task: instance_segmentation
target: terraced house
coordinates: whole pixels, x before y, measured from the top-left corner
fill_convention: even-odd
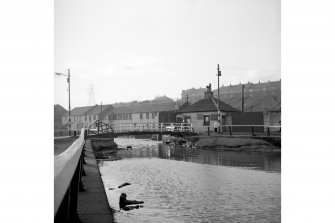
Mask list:
[[[154,128],[158,127],[159,123],[164,122],[174,122],[174,111],[177,109],[176,102],[169,102],[167,103],[146,103],[115,107],[111,109],[107,116],[111,117],[108,123],[117,131],[130,130],[137,130]],[[169,116],[166,114],[173,114]]]
[[[79,130],[84,127],[85,127],[85,114],[90,110],[91,110],[93,106],[86,106],[82,107],[77,107],[71,110],[71,117],[70,115],[71,121],[71,130]],[[68,113],[62,117],[62,125],[68,125],[69,119]]]
[[[112,109],[113,105],[101,105],[103,106],[97,104],[97,105],[93,106],[77,107],[71,110],[71,130],[75,131],[79,131],[82,128],[87,128],[97,120],[108,121],[108,116],[107,118],[104,114]],[[62,124],[67,126],[68,122],[68,114],[66,114],[66,115],[62,117]]]
[[[110,104],[106,105],[100,105],[80,107],[75,108],[71,110],[71,130],[78,131],[82,128],[87,128],[91,126],[97,119],[112,126],[115,130],[119,131],[132,129],[133,130],[137,130],[152,128],[158,128],[159,123],[166,122],[175,122],[175,111],[179,108],[175,102],[159,103],[155,102],[153,103],[137,103],[132,105],[128,105],[114,106]],[[62,116],[62,124],[67,125],[68,123],[68,115]]]

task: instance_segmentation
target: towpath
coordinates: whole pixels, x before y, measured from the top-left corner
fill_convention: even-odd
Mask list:
[[[80,220],[84,223],[111,223],[115,222],[113,215],[113,210],[109,206],[106,194],[97,161],[96,160],[90,140],[86,140],[85,147],[85,158],[86,164],[84,164],[84,169],[87,176],[82,176],[82,181],[86,188],[86,192],[79,192],[78,201],[78,205],[77,209]]]

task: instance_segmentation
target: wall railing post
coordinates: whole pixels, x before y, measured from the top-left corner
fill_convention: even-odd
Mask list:
[[[270,127],[268,125],[267,130],[267,135],[270,136]]]
[[[231,137],[232,135],[232,126],[230,124],[229,129],[229,133]]]

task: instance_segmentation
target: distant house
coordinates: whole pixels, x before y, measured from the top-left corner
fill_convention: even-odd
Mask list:
[[[87,128],[91,125],[97,120],[99,120],[103,122],[108,123],[111,118],[111,116],[108,116],[108,112],[112,110],[114,106],[110,105],[99,105],[97,104],[94,106],[84,114],[83,126],[81,127]]]
[[[207,87],[207,91],[204,92],[204,98],[198,101],[191,105],[187,102],[185,102],[189,104],[184,104],[176,113],[177,122],[186,122],[191,123],[195,132],[204,132],[208,130],[206,126],[210,126],[210,130],[213,131],[214,126],[219,124],[218,117],[218,99],[213,97],[213,93],[211,89],[211,83]],[[220,100],[220,109],[222,117],[222,125],[227,125],[232,124],[231,113],[241,112],[239,110],[227,104]]]
[[[124,106],[114,107],[104,114],[112,119],[107,120],[109,124],[113,126],[113,128],[117,130],[132,129],[156,128],[160,122],[160,115],[165,112],[172,111],[176,111],[175,102],[171,102],[167,103],[147,103],[131,105]]]
[[[85,127],[85,114],[93,108],[95,106],[87,106],[83,107],[77,107],[71,110],[71,130],[79,130],[84,127]],[[67,113],[66,115],[62,117],[62,124],[67,126],[69,118]]]

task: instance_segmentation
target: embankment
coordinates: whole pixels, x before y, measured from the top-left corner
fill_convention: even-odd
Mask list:
[[[117,160],[117,156],[116,155],[118,148],[117,144],[115,143],[113,138],[92,138],[91,140],[91,144],[93,148],[93,150],[97,159],[112,160]]]
[[[264,138],[260,137],[256,138],[246,137],[240,137],[218,136],[195,136],[190,138],[190,141],[195,144],[197,148],[208,149],[217,149],[231,151],[281,151],[281,142],[280,138]]]

